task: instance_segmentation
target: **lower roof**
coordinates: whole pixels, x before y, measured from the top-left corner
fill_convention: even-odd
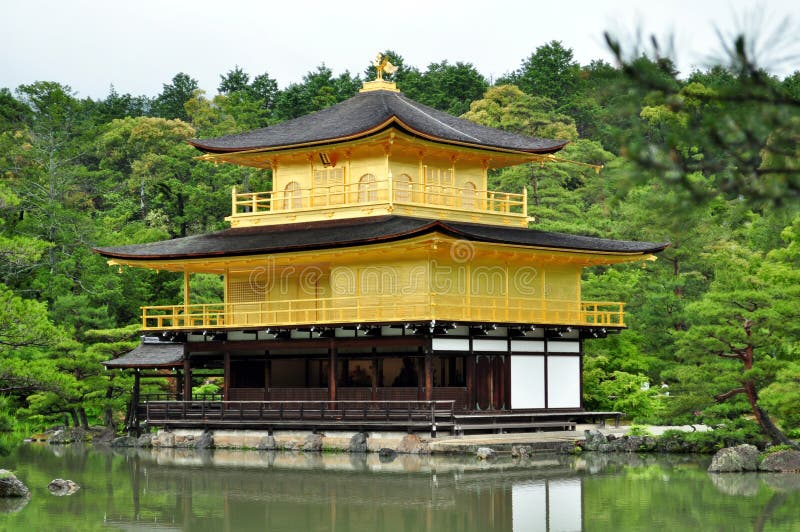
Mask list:
[[[184,343],[159,342],[153,343],[142,343],[131,351],[121,356],[114,359],[102,362],[107,368],[148,368],[171,367],[181,364],[184,357]]]
[[[402,240],[435,232],[469,241],[514,245],[527,247],[592,252],[643,255],[660,252],[670,244],[607,239],[519,228],[388,215],[344,220],[301,223],[261,227],[233,228],[212,233],[143,244],[95,248],[96,252],[106,257],[131,260],[145,260],[207,258],[226,256],[241,256],[315,250],[349,247]]]

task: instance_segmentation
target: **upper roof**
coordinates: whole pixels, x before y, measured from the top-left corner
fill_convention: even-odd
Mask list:
[[[133,260],[154,260],[266,254],[347,247],[401,240],[435,232],[470,241],[516,245],[528,247],[607,253],[636,254],[649,254],[661,251],[670,244],[604,239],[600,238],[519,228],[415,218],[391,215],[365,218],[256,227],[233,228],[213,233],[142,244],[114,247],[95,248],[97,252],[106,257]]]
[[[348,100],[317,112],[271,126],[242,133],[207,139],[193,139],[188,142],[206,153],[222,153],[255,150],[272,150],[284,148],[319,145],[364,137],[394,125],[412,135],[445,143],[489,149],[507,150],[537,154],[555,153],[566,145],[568,141],[528,137],[484,126],[456,117],[414,101],[398,92],[383,90],[360,92]]]

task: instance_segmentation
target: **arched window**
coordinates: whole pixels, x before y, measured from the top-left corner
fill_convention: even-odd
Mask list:
[[[372,174],[365,174],[360,178],[358,188],[358,202],[377,201],[377,185],[375,176]]]
[[[408,202],[412,201],[412,179],[409,175],[404,173],[394,179],[395,195],[395,201],[400,202]]]
[[[302,207],[302,194],[300,185],[297,181],[292,181],[285,186],[284,193],[284,200],[283,204],[284,210],[288,210],[297,209]]]
[[[461,207],[464,209],[471,210],[475,208],[475,199],[477,194],[476,189],[476,185],[472,182],[466,182],[461,192]]]

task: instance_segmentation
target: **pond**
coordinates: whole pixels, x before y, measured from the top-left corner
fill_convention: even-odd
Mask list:
[[[262,530],[321,531],[396,531],[677,530],[800,530],[800,475],[760,474],[709,475],[706,471],[710,458],[697,456],[611,455],[588,453],[578,456],[536,455],[532,459],[520,461],[504,458],[487,465],[470,456],[446,457],[399,456],[392,461],[382,461],[377,455],[307,454],[289,452],[145,450],[106,451],[75,446],[24,445],[0,460],[0,468],[12,469],[33,491],[29,502],[0,500],[0,530],[38,531],[109,530],[232,531]],[[65,497],[52,496],[45,487],[54,478],[70,478],[82,486],[76,494]]]

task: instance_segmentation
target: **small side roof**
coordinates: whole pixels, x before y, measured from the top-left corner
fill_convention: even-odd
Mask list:
[[[135,245],[96,248],[95,251],[106,257],[133,260],[151,260],[253,255],[338,248],[402,240],[435,232],[470,241],[516,245],[535,248],[642,255],[660,252],[670,244],[605,239],[593,237],[526,229],[388,215],[335,221],[299,223],[261,227],[233,228],[213,233]]]
[[[164,342],[143,342],[133,350],[121,356],[114,359],[102,362],[107,368],[117,369],[130,368],[149,368],[172,367],[182,363],[184,356],[184,343]]]
[[[293,147],[321,145],[368,136],[393,125],[412,135],[452,144],[498,150],[544,154],[554,153],[562,149],[568,141],[523,136],[477,124],[416,102],[397,92],[379,90],[360,93],[345,101],[317,112],[271,126],[237,134],[207,139],[193,139],[188,142],[205,153],[224,153],[255,150],[272,150]]]

